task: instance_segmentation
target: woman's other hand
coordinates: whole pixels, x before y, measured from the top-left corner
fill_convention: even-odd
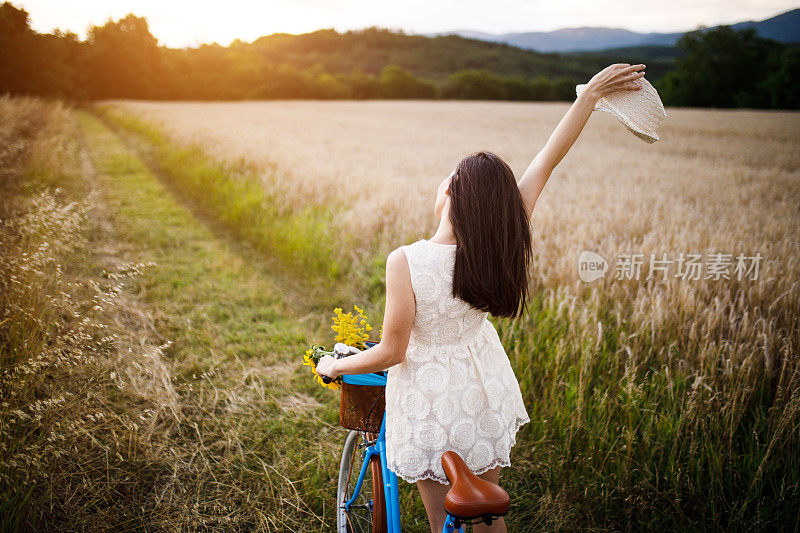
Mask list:
[[[316,371],[318,375],[330,377],[332,379],[334,379],[340,375],[336,367],[336,359],[329,355],[324,355],[320,360],[316,367]]]
[[[638,90],[642,87],[634,81],[644,76],[644,64],[631,65],[626,63],[618,63],[610,65],[594,75],[585,87],[584,92],[587,93],[595,100],[617,91],[624,90]]]

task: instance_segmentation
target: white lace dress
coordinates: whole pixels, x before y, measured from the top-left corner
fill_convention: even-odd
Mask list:
[[[525,408],[519,386],[505,351],[487,312],[474,309],[465,300],[451,296],[456,245],[438,244],[424,239],[401,247],[407,256],[416,303],[416,313],[404,362],[389,368],[386,389],[386,442],[388,467],[408,483],[427,478],[448,484],[441,465],[441,455],[448,450],[455,450],[477,475],[496,466],[510,466],[509,454],[519,427],[530,420]]]

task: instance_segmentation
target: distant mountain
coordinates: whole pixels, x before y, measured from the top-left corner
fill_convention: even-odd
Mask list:
[[[660,46],[674,46],[684,32],[666,33],[641,33],[619,28],[595,27],[566,28],[548,32],[534,32],[495,34],[469,30],[457,30],[429,35],[444,35],[455,34],[468,38],[504,43],[521,48],[543,52],[565,52],[599,50],[629,47]],[[734,29],[738,30],[751,27],[755,29],[760,36],[786,43],[800,43],[800,8],[791,10],[761,21],[747,21],[729,25]],[[714,27],[707,27],[704,31]]]
[[[800,42],[800,8],[784,12],[776,16],[760,21],[747,21],[730,25],[733,29],[738,30],[753,27],[761,37],[769,38],[780,42],[789,43],[795,43]]]
[[[476,31],[460,30],[449,32],[463,37],[503,43],[521,48],[543,52],[567,52],[596,50],[640,46],[673,46],[682,33],[640,33],[620,28],[592,27],[575,27],[543,32],[506,33],[498,35]]]

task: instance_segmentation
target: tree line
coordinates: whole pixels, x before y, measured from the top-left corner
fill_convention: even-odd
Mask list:
[[[453,73],[441,81],[417,76],[402,65],[386,64],[375,74],[356,68],[348,72],[334,71],[322,61],[309,65],[298,65],[301,61],[282,61],[276,54],[284,44],[259,42],[252,45],[236,41],[227,47],[211,44],[185,49],[173,49],[161,46],[151,33],[146,18],[129,15],[117,21],[110,20],[103,25],[90,27],[86,40],[81,40],[73,33],[56,31],[52,34],[39,34],[30,28],[27,12],[7,2],[0,6],[0,93],[25,94],[82,99],[130,98],[135,99],[186,99],[201,100],[275,98],[439,98],[534,99],[561,100],[573,98],[577,78],[566,76],[548,78],[543,74],[530,79],[520,75],[500,75],[484,69],[465,69]],[[323,30],[310,45],[323,55],[327,31]],[[270,37],[273,42],[279,37],[292,38],[278,34]]]
[[[147,19],[133,15],[90,28],[84,41],[72,32],[37,33],[30,27],[28,12],[7,2],[0,5],[0,93],[25,94],[89,100],[109,98],[219,100],[302,98],[329,99],[413,98],[520,100],[573,100],[576,84],[587,81],[596,66],[575,56],[536,53],[497,43],[487,43],[454,36],[431,38],[373,28],[341,34],[329,29],[302,35],[274,34],[247,44],[238,40],[225,47],[213,43],[179,50],[161,46],[149,30]],[[667,105],[796,108],[798,48],[758,37],[752,29],[739,32],[723,29],[685,34],[678,45],[684,54],[676,59],[675,69],[653,82]]]
[[[778,109],[800,109],[800,46],[784,44],[773,40],[760,37],[753,28],[734,30],[727,25],[708,31],[697,30],[685,33],[676,44],[682,53],[676,60],[675,69],[664,76],[654,84],[665,103],[676,106],[769,108]]]

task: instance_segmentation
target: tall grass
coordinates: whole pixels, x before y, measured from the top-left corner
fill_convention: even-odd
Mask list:
[[[29,528],[33,524],[43,527],[84,516],[98,516],[98,508],[114,497],[115,487],[103,481],[134,440],[125,442],[117,438],[137,426],[137,409],[116,410],[108,406],[109,398],[119,394],[117,387],[123,375],[143,358],[157,354],[130,353],[125,365],[117,359],[117,336],[109,318],[118,307],[124,279],[138,276],[143,265],[128,264],[79,276],[68,266],[88,243],[96,194],[73,194],[82,189],[76,138],[67,134],[72,132],[69,110],[59,103],[33,99],[0,97],[0,145],[3,198],[0,214],[0,437],[0,493],[4,502],[0,513],[3,529]]]
[[[143,440],[126,459],[129,469],[112,471],[111,483],[127,483],[126,492],[109,507],[117,514],[114,529],[158,530],[237,529],[271,531],[324,529],[331,511],[326,497],[335,489],[337,445],[334,409],[318,409],[329,395],[309,380],[305,371],[292,363],[298,356],[295,346],[309,343],[320,321],[307,310],[312,306],[307,286],[281,273],[277,261],[247,246],[239,246],[197,218],[123,141],[94,117],[80,111],[78,119],[99,188],[104,192],[112,233],[93,247],[103,251],[112,246],[134,261],[154,261],[159,265],[136,284],[132,308],[123,315],[125,345],[133,348],[172,341],[159,358],[165,367],[153,373],[153,381],[170,386],[169,390],[152,389],[148,395],[137,400],[137,394],[117,401],[114,408],[125,411],[146,405],[146,422],[134,435]],[[124,377],[125,389],[137,391],[148,382]]]
[[[310,412],[312,384],[286,387],[293,375],[276,361],[242,364],[246,353],[268,353],[299,334],[280,317],[264,281],[242,279],[242,259],[226,253],[190,214],[178,206],[135,157],[128,155],[110,132],[62,105],[33,99],[0,98],[3,203],[0,215],[0,489],[0,526],[5,530],[139,530],[255,529],[270,531],[319,529],[323,509],[309,493],[332,478],[320,465],[333,465],[333,461],[316,459],[335,447],[284,446],[287,433],[312,437],[321,421]],[[209,299],[236,305],[238,315],[208,308]],[[193,291],[182,287],[190,272],[200,276]],[[164,265],[155,266],[145,254],[160,250]],[[299,491],[305,481],[286,477],[288,472],[312,480],[310,489]],[[151,239],[139,242],[125,240],[132,232]],[[228,334],[220,336],[207,324],[211,320]],[[277,336],[265,324],[264,317],[273,317]],[[245,327],[234,341],[233,322]],[[249,304],[252,320],[240,321]],[[180,317],[168,312],[174,304],[181,308]],[[256,297],[242,292],[248,281]],[[176,231],[188,238],[176,244]]]
[[[521,383],[533,422],[524,426],[505,478],[517,501],[513,510],[521,528],[680,529],[791,529],[798,526],[800,486],[800,368],[798,364],[800,297],[798,249],[800,192],[800,124],[795,113],[671,109],[659,143],[645,146],[610,117],[597,114],[547,186],[534,215],[535,257],[531,272],[535,304],[521,321],[495,321]],[[387,250],[433,232],[436,223],[432,211],[435,188],[461,155],[476,149],[496,150],[520,173],[567,107],[559,104],[369,102],[351,103],[122,104],[128,110],[158,122],[176,144],[225,161],[244,160],[279,177],[281,201],[295,206],[332,205],[336,210],[332,234],[344,251],[352,243],[361,251],[347,261],[378,270]],[[613,276],[614,258],[624,254],[719,253],[764,256],[758,279],[643,280],[621,280]],[[597,251],[611,262],[612,273],[590,285],[577,279],[576,261],[581,250]],[[382,304],[376,300],[368,309],[376,313]]]

